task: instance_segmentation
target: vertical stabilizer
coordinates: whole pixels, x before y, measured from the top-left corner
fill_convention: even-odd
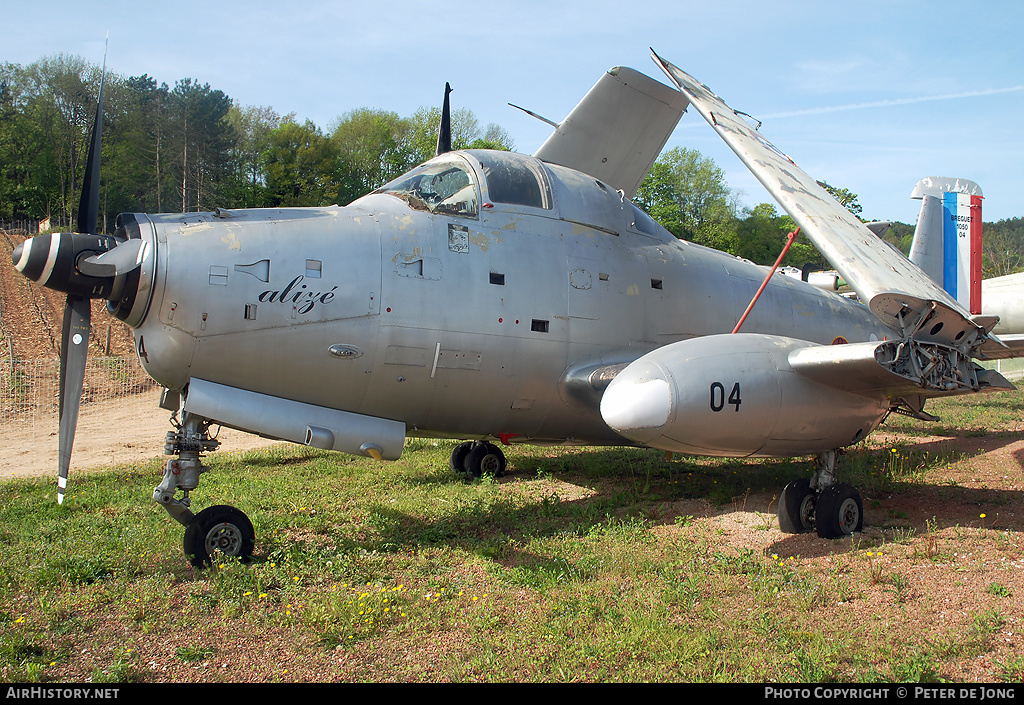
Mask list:
[[[922,204],[909,258],[959,303],[973,314],[981,314],[982,248],[982,223],[981,204],[983,197],[980,187],[971,180],[940,177],[927,177],[918,181],[911,198],[922,199]]]

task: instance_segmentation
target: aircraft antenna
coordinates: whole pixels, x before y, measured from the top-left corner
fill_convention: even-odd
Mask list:
[[[441,120],[439,130],[435,156],[439,156],[448,152],[452,151],[451,140],[451,128],[449,95],[452,91],[450,84],[446,81]]]

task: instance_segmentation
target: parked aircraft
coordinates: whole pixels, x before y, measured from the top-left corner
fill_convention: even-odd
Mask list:
[[[909,259],[973,313],[998,316],[999,321],[993,330],[997,335],[1024,334],[1024,272],[986,279],[982,279],[982,190],[974,181],[959,178],[925,177],[916,184],[911,197],[922,201]]]
[[[707,88],[655,55],[674,88],[625,67],[608,71],[533,156],[486,150],[445,151],[442,133],[436,157],[347,206],[161,214],[122,213],[113,237],[97,234],[101,98],[76,233],[35,236],[14,251],[14,264],[25,277],[68,294],[62,348],[59,496],[63,493],[81,392],[92,298],[106,299],[110,310],[132,328],[141,365],[165,390],[161,405],[181,415],[165,446],[169,459],[153,498],[185,527],[184,551],[200,566],[216,551],[246,559],[255,545],[252,524],[238,508],[217,505],[193,514],[190,498],[207,468],[202,457],[218,446],[208,429],[217,424],[279,439],[386,460],[399,458],[407,435],[463,439],[451,455],[451,467],[470,476],[503,472],[506,462],[498,443],[636,445],[674,452],[715,456],[817,456],[816,474],[784,488],[778,514],[781,528],[836,538],[862,529],[863,505],[857,490],[836,478],[839,450],[866,437],[891,411],[923,417],[928,397],[1012,388],[1002,377],[973,363],[972,357],[1016,354],[990,333],[996,319],[972,316],[907,260],[886,246]],[[790,277],[770,276],[754,264],[674,237],[630,201],[689,103],[726,139],[859,296],[864,305]],[[737,322],[763,284],[763,291],[738,332]]]

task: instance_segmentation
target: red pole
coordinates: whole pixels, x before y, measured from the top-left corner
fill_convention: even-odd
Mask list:
[[[737,333],[775,272],[784,258],[795,239],[799,235],[800,227],[787,234],[787,241],[780,254],[765,279],[736,325],[731,334]]]

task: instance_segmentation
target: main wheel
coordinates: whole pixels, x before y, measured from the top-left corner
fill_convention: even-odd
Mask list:
[[[819,493],[815,509],[815,524],[819,537],[832,539],[839,538],[861,531],[863,527],[863,502],[858,492],[852,486],[837,482]]]
[[[194,566],[199,567],[211,564],[214,556],[218,553],[238,558],[244,562],[251,556],[254,546],[255,532],[250,520],[243,512],[229,505],[215,505],[200,512],[186,528],[183,543],[184,551]]]
[[[779,529],[785,533],[795,534],[808,532],[815,527],[815,513],[816,499],[808,479],[802,478],[789,483],[783,490],[778,509]]]
[[[473,444],[464,461],[464,469],[468,477],[479,477],[486,474],[495,477],[500,477],[504,472],[507,466],[506,458],[498,447],[490,443],[478,442]]]
[[[450,468],[458,474],[462,475],[466,473],[465,462],[467,456],[474,445],[474,441],[466,441],[457,445],[453,450],[450,457]]]

